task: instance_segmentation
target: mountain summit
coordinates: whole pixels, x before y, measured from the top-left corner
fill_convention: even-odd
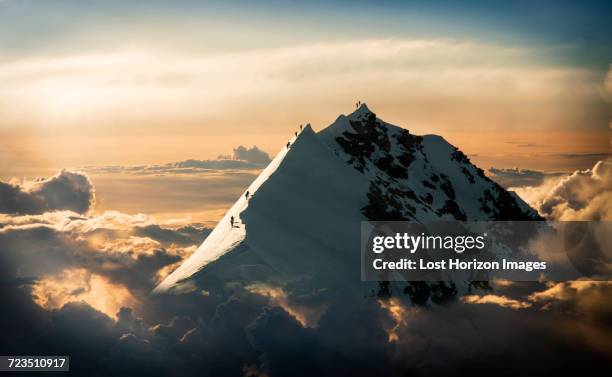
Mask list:
[[[407,220],[418,221],[441,220],[539,220],[538,214],[519,198],[485,176],[482,170],[473,165],[464,154],[441,137],[435,135],[415,136],[407,130],[382,121],[363,103],[352,114],[339,116],[330,126],[316,134],[309,124],[284,147],[244,192],[194,254],[172,273],[155,289],[156,293],[179,290],[193,284],[208,290],[223,286],[232,281],[248,284],[258,282],[289,284],[298,281],[317,282],[307,285],[318,288],[355,286],[360,279],[360,222],[370,220]]]

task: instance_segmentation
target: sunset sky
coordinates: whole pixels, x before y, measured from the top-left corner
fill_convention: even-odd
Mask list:
[[[359,293],[355,300],[341,290],[309,288],[321,279],[307,271],[298,279],[276,286],[225,283],[222,294],[195,285],[168,297],[152,296],[151,290],[195,252],[227,212],[233,222],[222,221],[232,234],[219,242],[234,241],[234,217],[246,231],[246,213],[229,209],[300,126],[308,122],[318,132],[363,101],[380,119],[418,134],[439,134],[461,150],[492,179],[521,198],[547,220],[612,221],[612,1],[480,1],[318,0],[314,1],[76,0],[0,0],[0,301],[7,304],[0,314],[0,355],[70,355],[76,375],[242,375],[247,376],[326,375],[474,375],[500,367],[508,374],[559,375],[580,373],[609,365],[612,358],[612,281],[523,282],[491,279],[489,287],[467,285],[449,301],[430,299],[446,290],[442,284],[426,287],[426,300],[407,303],[407,287],[391,295]],[[300,249],[281,235],[285,228],[300,234],[299,240],[322,240],[315,231],[332,222],[350,227],[353,223],[323,217],[315,205],[308,213],[321,218],[321,227],[278,225],[258,228],[290,253]],[[269,199],[291,217],[309,218],[282,201],[300,199],[299,190],[284,198]],[[449,198],[439,219],[456,207],[455,190],[442,173],[445,183],[438,186]],[[352,193],[352,181],[342,181],[342,189],[330,189],[329,200]],[[470,206],[489,218],[486,200]],[[294,368],[298,373],[269,373],[277,365]],[[298,172],[331,171],[317,161],[315,168],[298,168]],[[513,201],[500,189],[498,201],[509,209]],[[227,271],[260,271],[250,263]],[[368,191],[366,203],[386,198]],[[437,181],[438,166],[425,159]],[[458,193],[482,189],[478,184]]]
[[[273,155],[300,123],[311,122],[317,131],[332,122],[341,113],[351,112],[356,100],[364,101],[385,120],[420,134],[439,133],[466,152],[482,167],[517,167],[567,171],[590,166],[609,151],[610,95],[611,78],[606,79],[612,60],[610,5],[603,2],[582,6],[575,2],[515,2],[503,5],[472,1],[460,5],[453,2],[310,2],[264,1],[255,6],[250,2],[135,1],[131,2],[0,0],[0,173],[3,178],[33,176],[62,168],[89,165],[162,163],[190,158],[205,159],[230,152],[236,145],[256,145]]]

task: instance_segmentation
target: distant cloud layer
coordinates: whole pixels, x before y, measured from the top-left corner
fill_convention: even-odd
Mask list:
[[[209,173],[219,171],[254,170],[263,169],[271,160],[269,155],[264,151],[255,146],[248,148],[243,146],[239,146],[233,150],[233,155],[221,155],[216,159],[203,160],[191,159],[182,161],[163,164],[139,165],[88,166],[81,168],[87,172],[96,173],[124,173],[148,175],[179,174],[190,174]]]
[[[509,188],[514,191],[543,215],[549,218],[559,220],[612,220],[612,160],[608,159],[597,162],[592,169],[577,171],[562,177],[546,175],[539,177],[535,176],[539,179],[531,182],[537,183],[533,186],[513,187]],[[494,169],[495,176],[507,177],[509,172],[502,172],[500,175],[498,170]],[[512,183],[520,182],[525,177],[513,178]],[[533,178],[534,174],[524,174],[529,178]]]
[[[85,173],[63,170],[51,178],[15,183],[0,182],[0,213],[40,214],[48,211],[61,210],[68,210],[80,213],[85,213],[93,206],[95,196],[93,185]]]
[[[551,173],[539,171],[524,169],[513,168],[505,169],[498,169],[493,167],[487,170],[491,177],[498,183],[504,187],[512,187],[535,186],[542,184],[545,179],[552,177],[557,177],[562,176],[566,173]]]

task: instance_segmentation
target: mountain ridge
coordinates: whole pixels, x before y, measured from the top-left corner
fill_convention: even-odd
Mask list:
[[[413,136],[409,131],[382,121],[364,103],[351,114],[339,116],[334,123],[317,133],[308,125],[289,141],[240,197],[198,249],[155,289],[155,293],[175,290],[185,283],[197,282],[199,287],[223,286],[227,281],[256,282],[275,280],[279,284],[305,279],[319,287],[347,287],[359,280],[359,267],[360,222],[370,220],[392,220],[425,221],[440,219],[453,220],[531,220],[540,218],[536,212],[516,196],[511,194],[489,179],[458,149],[437,135]],[[233,215],[237,226],[230,224]]]

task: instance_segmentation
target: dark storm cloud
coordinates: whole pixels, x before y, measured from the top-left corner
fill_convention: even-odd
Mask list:
[[[362,298],[335,302],[324,315],[316,328],[303,328],[287,313],[278,308],[266,309],[247,329],[255,347],[263,352],[259,368],[273,376],[354,375],[486,375],[501,369],[509,375],[522,375],[525,371],[539,375],[566,372],[583,372],[587,369],[605,365],[612,354],[604,347],[610,345],[609,329],[594,326],[589,329],[579,317],[569,318],[559,315],[559,311],[539,308],[515,310],[495,305],[473,305],[454,302],[442,307],[411,308],[406,302],[405,322],[396,327],[397,341],[390,344],[383,328],[392,326],[394,320],[391,314],[382,310],[375,300]],[[597,331],[602,331],[604,341],[600,342]],[[583,364],[585,360],[592,362],[588,367]],[[599,298],[611,296],[609,291]],[[590,300],[598,300],[596,294]]]
[[[155,297],[157,310],[164,310],[171,318],[160,323],[151,322],[149,311],[141,309],[141,319],[128,309],[121,309],[116,321],[82,303],[70,303],[58,310],[46,311],[31,304],[26,287],[21,287],[22,296],[16,300],[16,288],[11,289],[11,301],[17,305],[9,314],[28,313],[22,318],[13,318],[12,327],[17,329],[4,338],[0,350],[6,352],[24,351],[51,354],[71,354],[74,372],[80,375],[219,376],[265,373],[270,376],[405,375],[483,375],[502,368],[507,375],[522,375],[525,370],[542,375],[563,371],[575,373],[585,372],[584,360],[589,360],[589,368],[604,367],[611,356],[605,342],[609,330],[594,327],[576,317],[566,317],[554,307],[515,310],[493,305],[473,305],[456,302],[446,306],[410,308],[408,301],[402,298],[396,302],[405,306],[402,323],[396,326],[397,341],[389,343],[387,330],[397,324],[392,313],[383,309],[376,298],[338,296],[321,318],[317,327],[305,328],[291,315],[280,307],[268,305],[266,299],[234,289],[221,300],[204,298],[195,293],[170,297]],[[604,345],[588,338],[597,331],[603,331]],[[0,295],[8,299],[7,286],[2,286]]]
[[[90,180],[84,173],[62,170],[56,175],[50,178],[24,182],[19,184],[0,182],[0,213],[40,214],[48,211],[61,210],[70,210],[79,213],[85,213],[92,207],[94,200],[94,189]]]
[[[408,321],[408,325],[399,329],[397,351],[394,355],[397,365],[417,365],[418,375],[487,375],[501,371],[510,375],[548,375],[574,373],[582,374],[607,364],[611,354],[596,340],[587,335],[596,328],[584,330],[582,321],[565,319],[557,313],[533,309],[514,310],[494,305],[468,305],[456,303],[441,309],[416,311]],[[606,338],[610,332],[603,330]],[[586,360],[593,364],[585,365]]]

